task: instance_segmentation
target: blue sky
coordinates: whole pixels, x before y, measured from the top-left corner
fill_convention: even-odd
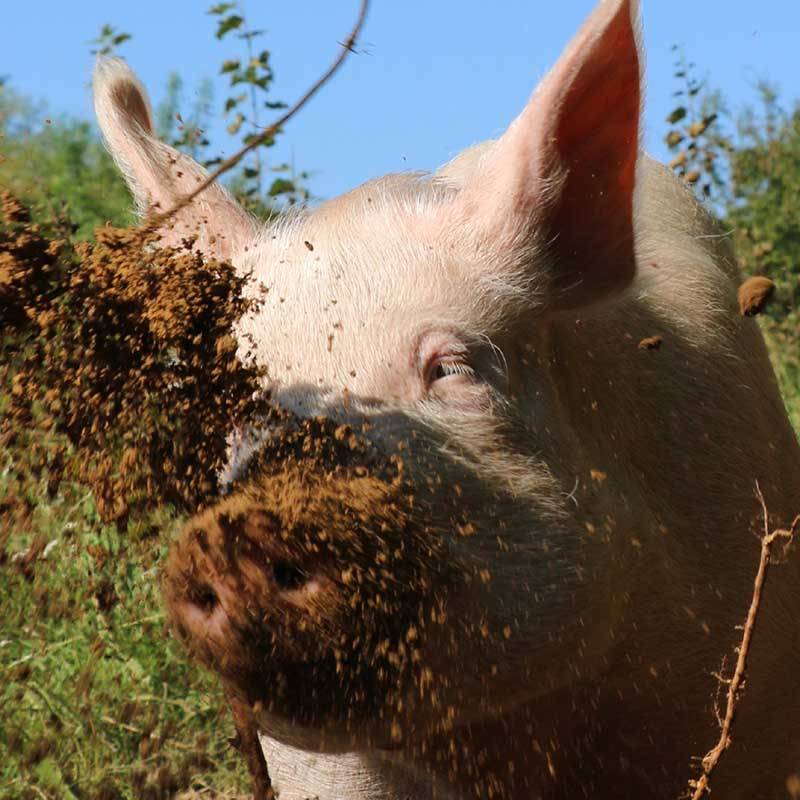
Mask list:
[[[374,0],[359,54],[352,57],[330,85],[291,124],[270,159],[290,161],[315,173],[310,184],[315,195],[329,198],[370,178],[391,171],[434,168],[464,147],[500,133],[522,108],[535,86],[595,3],[591,0]],[[134,35],[120,50],[145,83],[156,103],[163,96],[167,73],[177,70],[185,80],[188,98],[203,77],[215,78],[222,59],[239,55],[234,39],[213,39],[214,21],[205,13],[212,0],[139,0],[122,4],[96,0],[5,0],[0,28],[0,75],[8,75],[15,89],[47,101],[51,114],[92,115],[88,82],[92,60],[89,43],[105,22]],[[647,60],[646,147],[663,158],[664,117],[671,107],[673,43],[681,44],[710,84],[721,89],[733,110],[755,101],[755,84],[762,76],[777,84],[786,100],[800,96],[800,0],[643,0]],[[245,12],[254,25],[267,30],[264,46],[272,50],[276,78],[274,99],[294,100],[327,67],[356,14],[357,0],[243,0]],[[210,129],[217,149],[230,152],[232,145],[220,123]],[[216,103],[221,107],[225,85],[218,81]]]

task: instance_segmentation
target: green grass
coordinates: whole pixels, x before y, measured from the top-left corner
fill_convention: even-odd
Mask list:
[[[232,797],[247,791],[247,776],[228,740],[234,733],[221,692],[213,679],[187,662],[166,631],[158,591],[158,569],[180,521],[166,511],[132,522],[124,532],[100,522],[90,494],[76,485],[62,484],[56,497],[47,498],[46,476],[14,475],[15,453],[0,455],[0,502],[24,494],[31,512],[27,522],[7,510],[0,524],[5,524],[5,556],[0,563],[0,798],[155,798],[179,796]],[[26,567],[20,557],[38,536],[49,543],[45,554]]]
[[[800,436],[800,353],[797,348],[797,338],[796,334],[790,341],[785,338],[779,338],[763,328],[771,359],[784,401],[789,418],[796,433]]]

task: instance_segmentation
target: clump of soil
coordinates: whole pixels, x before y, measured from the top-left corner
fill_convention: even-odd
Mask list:
[[[267,401],[259,396],[261,372],[238,358],[232,327],[256,302],[243,297],[245,278],[237,277],[231,264],[202,259],[187,239],[180,248],[155,248],[154,235],[143,230],[98,229],[96,243],[69,243],[70,225],[63,220],[47,231],[32,222],[28,210],[11,195],[0,195],[0,398],[0,446],[29,441],[36,453],[27,467],[38,474],[46,471],[49,491],[55,493],[63,476],[84,483],[91,488],[102,520],[123,522],[133,510],[148,510],[169,502],[180,510],[195,510],[217,494],[217,476],[224,463],[227,431],[261,414]]]
[[[639,341],[638,347],[639,349],[648,350],[659,350],[663,342],[663,337],[659,335],[649,336]]]
[[[753,276],[742,283],[738,290],[738,297],[740,312],[743,316],[754,316],[759,314],[764,310],[774,294],[775,286],[774,282],[765,276]]]

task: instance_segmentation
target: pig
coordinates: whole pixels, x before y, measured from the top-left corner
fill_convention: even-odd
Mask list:
[[[166,561],[164,595],[175,630],[193,657],[219,675],[229,697],[259,795],[289,800],[465,800],[469,798],[674,798],[683,792],[720,733],[715,708],[722,659],[733,654],[750,599],[764,522],[755,487],[763,491],[770,526],[785,525],[800,508],[800,455],[756,321],[737,313],[739,273],[729,240],[679,179],[641,152],[642,59],[637,0],[605,0],[597,6],[511,126],[499,139],[470,148],[434,174],[386,175],[334,200],[259,225],[217,183],[160,228],[162,245],[177,245],[190,234],[204,257],[231,260],[261,304],[238,325],[241,353],[267,368],[264,383],[275,411],[232,436],[226,495],[188,522]],[[769,573],[732,738],[710,783],[720,798],[785,798],[787,781],[800,770],[800,561],[794,551]],[[97,116],[108,147],[127,179],[139,210],[170,207],[206,175],[195,162],[156,139],[146,93],[123,61],[103,59],[93,78]]]

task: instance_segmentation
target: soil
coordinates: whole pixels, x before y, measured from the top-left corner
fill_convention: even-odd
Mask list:
[[[235,322],[253,306],[243,295],[244,279],[238,278],[230,264],[202,260],[187,239],[181,248],[154,249],[152,235],[137,229],[99,228],[95,243],[70,244],[70,225],[62,219],[47,231],[32,222],[27,209],[10,194],[0,195],[0,385],[9,399],[0,416],[0,446],[29,441],[31,457],[21,468],[48,475],[48,491],[54,494],[63,476],[91,487],[101,519],[123,523],[131,513],[170,504],[180,511],[193,511],[217,497],[217,478],[225,459],[227,431],[258,416],[267,401],[259,392],[261,371],[239,359],[232,331]]]
[[[740,312],[743,316],[754,316],[759,314],[764,310],[771,299],[775,289],[775,284],[769,278],[762,276],[754,276],[744,281],[740,286],[738,292],[738,297]]]

